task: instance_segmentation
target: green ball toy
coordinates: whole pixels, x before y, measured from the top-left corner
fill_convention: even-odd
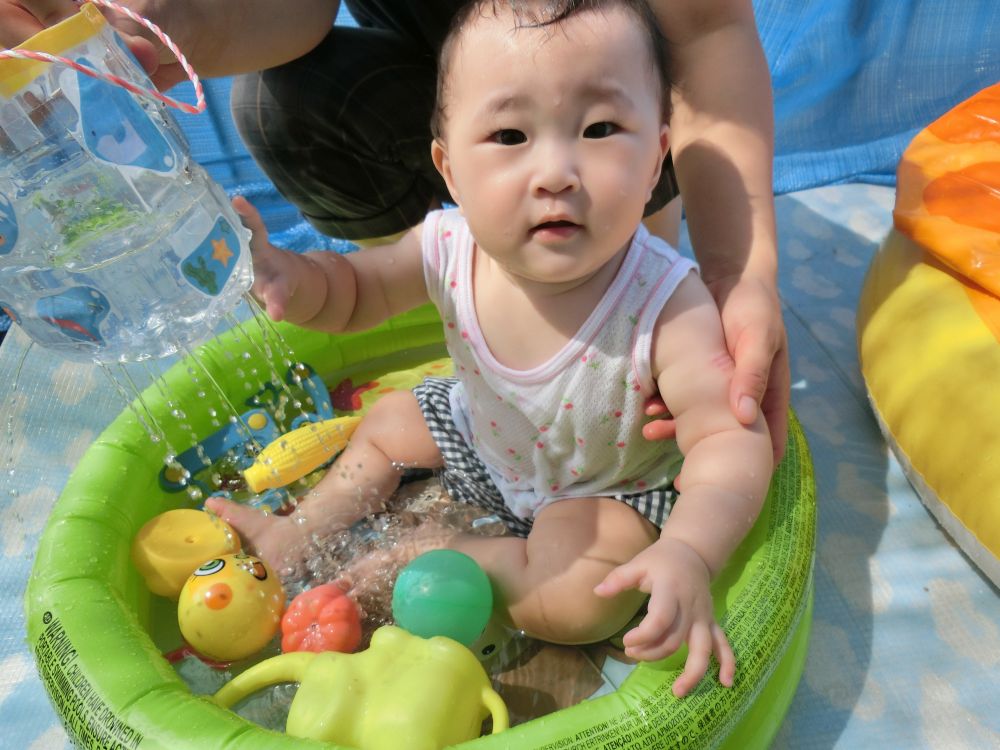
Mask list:
[[[397,624],[414,635],[424,637],[445,636],[470,647],[483,632],[492,613],[493,601],[491,583],[482,568],[469,556],[453,550],[434,550],[418,556],[401,571],[394,586],[392,600],[392,612]]]

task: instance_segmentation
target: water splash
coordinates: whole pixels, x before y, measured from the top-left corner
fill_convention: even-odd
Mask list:
[[[5,437],[5,451],[6,457],[4,474],[9,478],[9,494],[11,498],[16,498],[19,494],[14,484],[13,479],[15,475],[14,450],[15,433],[14,428],[14,417],[20,395],[18,391],[21,373],[28,354],[34,343],[29,341],[21,355],[16,366],[7,401],[8,406],[5,421],[6,428]]]

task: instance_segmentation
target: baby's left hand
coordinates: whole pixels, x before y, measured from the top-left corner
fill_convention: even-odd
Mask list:
[[[650,594],[646,615],[640,624],[624,636],[625,653],[630,657],[645,661],[661,659],[673,653],[686,641],[689,651],[683,672],[673,684],[674,696],[682,697],[692,690],[706,673],[713,652],[720,664],[719,681],[726,687],[732,687],[735,670],[735,657],[725,634],[714,618],[709,569],[697,552],[685,543],[668,537],[663,537],[626,563],[616,568],[595,588],[595,594],[611,597],[625,590],[634,589]]]

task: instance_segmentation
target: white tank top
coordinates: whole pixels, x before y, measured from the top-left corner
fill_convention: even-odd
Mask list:
[[[487,466],[508,506],[520,518],[530,518],[552,501],[568,498],[636,493],[669,485],[680,469],[682,457],[674,441],[646,441],[641,435],[644,401],[656,390],[650,367],[653,328],[660,312],[680,281],[696,266],[640,225],[617,274],[597,306],[570,341],[548,361],[529,370],[515,370],[502,365],[492,356],[479,327],[472,294],[473,241],[465,220],[456,209],[432,212],[425,221],[422,242],[427,289],[443,320],[447,346],[460,381],[450,394],[455,426]]]

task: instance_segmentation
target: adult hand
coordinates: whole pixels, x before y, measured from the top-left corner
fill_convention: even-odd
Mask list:
[[[77,7],[72,0],[0,0],[0,43],[5,49],[16,46],[43,29],[77,12]]]
[[[747,275],[716,278],[708,286],[719,307],[728,348],[735,362],[735,369],[730,390],[730,403],[732,411],[743,424],[752,424],[760,407],[770,431],[775,467],[779,463],[784,453],[787,436],[787,415],[789,404],[790,377],[786,335],[777,290],[772,281]]]
[[[79,6],[72,0],[0,0],[0,43],[6,48],[17,46],[33,35],[78,12]],[[120,13],[101,8],[109,21],[121,35],[127,45],[158,88],[166,89],[185,79],[186,75],[173,55],[144,27]],[[162,3],[157,0],[124,0],[123,4],[139,14],[150,19],[168,33],[174,35],[174,40],[187,55],[190,42],[176,37],[184,30],[172,30],[166,10],[170,7],[170,3]]]
[[[150,30],[121,13],[101,8],[106,17],[123,39],[130,50],[146,71],[156,88],[166,90],[188,78],[176,58]],[[140,16],[153,22],[172,39],[184,55],[190,59],[197,59],[198,53],[196,47],[198,35],[192,33],[194,24],[189,15],[193,9],[187,5],[180,8],[177,2],[172,3],[167,0],[114,0],[119,4],[126,6]],[[182,23],[175,19],[185,19]]]

